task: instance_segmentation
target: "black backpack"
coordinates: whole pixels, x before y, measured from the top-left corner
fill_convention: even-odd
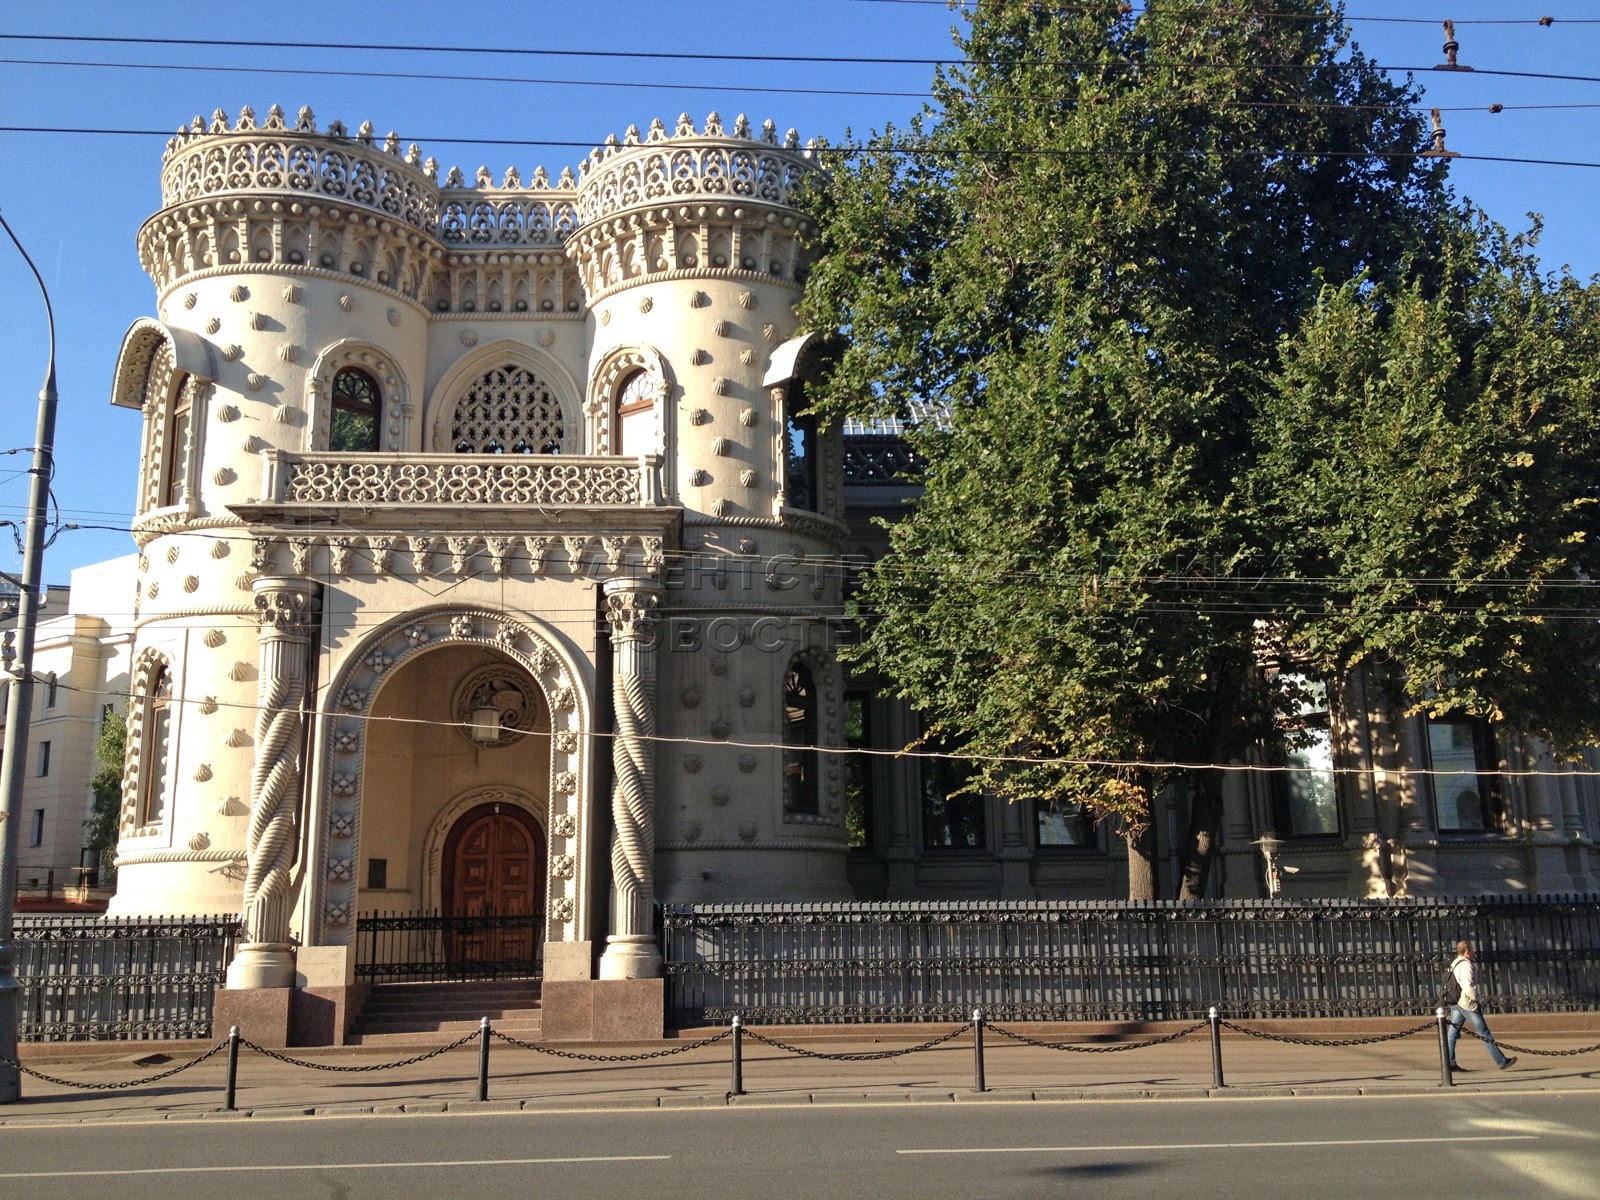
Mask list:
[[[1453,965],[1447,971],[1446,977],[1441,993],[1441,1003],[1446,1006],[1450,1006],[1459,1004],[1462,992],[1460,983],[1454,972]]]

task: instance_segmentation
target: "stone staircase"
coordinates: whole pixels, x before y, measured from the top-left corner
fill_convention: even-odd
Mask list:
[[[373,986],[346,1042],[353,1045],[437,1045],[452,1041],[479,1028],[481,1018],[488,1016],[494,1029],[525,1041],[535,1041],[541,1036],[541,982],[535,979],[440,983],[387,983]]]

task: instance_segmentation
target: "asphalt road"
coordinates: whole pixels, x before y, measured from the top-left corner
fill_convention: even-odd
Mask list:
[[[934,1200],[1056,1197],[1328,1197],[1433,1195],[1590,1200],[1600,1189],[1600,1094],[1590,1091],[1409,1096],[1020,1103],[975,1098],[968,1102],[763,1106],[711,1109],[180,1120],[5,1128],[0,1144],[0,1195],[45,1200],[107,1194],[126,1200],[202,1197],[351,1200],[467,1194],[472,1200],[535,1196],[673,1197],[805,1200],[833,1197]]]

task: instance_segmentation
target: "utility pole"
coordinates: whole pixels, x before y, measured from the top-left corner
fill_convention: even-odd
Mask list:
[[[57,403],[54,320],[48,292],[36,266],[2,215],[0,223],[33,273],[44,301],[49,335],[49,353],[45,381],[39,397],[36,437],[34,442],[24,540],[23,571],[17,599],[16,659],[9,669],[9,709],[0,774],[0,1104],[17,1102],[21,1097],[21,1070],[8,1064],[17,1062],[20,988],[17,980],[14,926],[19,839],[18,814],[26,767],[31,712],[33,655],[41,592],[42,559],[49,492],[53,468],[53,447]]]

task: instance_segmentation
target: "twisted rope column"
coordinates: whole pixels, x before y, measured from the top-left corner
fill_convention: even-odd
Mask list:
[[[613,740],[612,839],[611,858],[615,900],[614,927],[599,965],[601,979],[655,978],[661,974],[662,961],[652,928],[654,874],[656,614],[660,603],[660,585],[650,580],[620,579],[605,583],[605,611],[611,631],[613,672],[612,685],[616,729]]]
[[[290,882],[297,835],[294,819],[300,790],[302,742],[309,642],[320,615],[320,586],[308,580],[264,576],[253,583],[258,620],[259,685],[246,872],[242,901],[243,941],[227,972],[228,989],[286,987],[294,980],[294,957],[288,929],[292,902]]]

